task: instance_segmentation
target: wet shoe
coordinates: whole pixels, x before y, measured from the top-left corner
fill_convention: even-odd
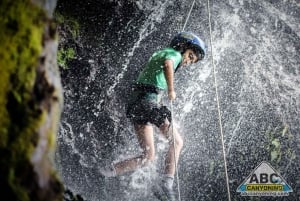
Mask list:
[[[164,185],[164,183],[160,183],[159,185],[153,186],[152,190],[155,196],[156,197],[161,201],[173,201],[177,200],[175,198],[175,194],[172,188],[169,188]]]

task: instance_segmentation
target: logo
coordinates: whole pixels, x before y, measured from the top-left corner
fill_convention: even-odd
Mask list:
[[[269,163],[265,162],[261,162],[251,173],[245,180],[237,189],[237,192],[240,192],[242,196],[288,196],[290,192],[293,192],[292,188],[287,184],[287,183],[280,175]]]

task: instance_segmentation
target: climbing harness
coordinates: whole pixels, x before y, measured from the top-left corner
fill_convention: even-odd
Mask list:
[[[224,163],[225,172],[227,191],[228,197],[228,201],[231,201],[230,189],[229,184],[229,179],[227,167],[227,163],[226,156],[224,138],[223,129],[221,117],[221,112],[219,98],[218,91],[218,87],[216,75],[216,71],[213,54],[213,48],[212,46],[213,42],[212,35],[211,18],[210,5],[210,1],[208,0],[207,1],[208,18],[209,24],[210,41],[211,57],[211,62],[213,69],[214,81],[215,89],[216,99],[218,114],[219,123],[222,147]]]
[[[222,146],[224,165],[225,172],[227,191],[228,201],[231,201],[231,196],[230,192],[229,179],[227,166],[227,162],[225,148],[224,138],[222,122],[221,117],[221,113],[219,97],[218,87],[216,75],[216,71],[213,54],[213,46],[212,48],[213,41],[212,34],[211,17],[210,6],[210,2],[211,1],[207,0],[207,9],[208,13],[209,29],[210,37],[211,57],[211,64],[213,68],[214,83],[215,87],[216,101],[218,113],[219,124],[220,130],[220,134]],[[176,148],[174,130],[174,125],[173,120],[171,130],[173,138],[174,153],[175,167],[177,184],[178,196],[178,201],[181,201],[180,188],[179,180],[177,163],[176,158],[176,154],[175,152]],[[183,26],[182,30],[183,32],[185,28],[195,3],[195,0],[192,3],[192,4],[187,17]],[[173,119],[173,103],[174,102],[170,101],[171,113],[171,119]]]

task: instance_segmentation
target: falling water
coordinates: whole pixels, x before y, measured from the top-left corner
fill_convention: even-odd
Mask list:
[[[110,162],[122,160],[141,153],[131,124],[125,116],[125,106],[130,86],[149,57],[156,50],[165,47],[176,32],[181,30],[191,5],[191,1],[146,1],[140,0],[126,4],[122,1],[107,1],[116,6],[107,8],[115,14],[101,15],[90,1],[77,7],[75,2],[71,11],[83,12],[81,22],[85,28],[78,43],[78,56],[70,65],[70,69],[62,72],[65,100],[65,106],[58,138],[57,163],[59,171],[67,187],[91,201],[125,201],[156,200],[150,189],[156,181],[163,166],[163,157],[166,151],[166,140],[155,134],[157,157],[155,164],[116,178],[105,178],[99,174],[98,168]],[[261,161],[267,161],[279,172],[294,190],[288,197],[257,197],[257,200],[298,200],[300,193],[296,191],[300,186],[298,175],[300,163],[299,159],[300,79],[300,61],[299,57],[300,43],[300,5],[295,1],[222,0],[211,2],[213,44],[209,43],[208,17],[206,1],[196,1],[185,30],[196,33],[213,48],[223,127],[228,168],[229,182],[232,200],[250,200],[236,192],[237,188]],[[184,140],[184,148],[178,165],[182,199],[186,201],[210,200],[222,201],[227,199],[226,185],[218,116],[212,67],[210,62],[211,52],[208,52],[206,59],[202,62],[180,70],[176,75],[175,82],[177,97],[174,103],[174,116]],[[168,101],[165,96],[163,100],[168,105]],[[62,6],[58,10],[67,9]]]

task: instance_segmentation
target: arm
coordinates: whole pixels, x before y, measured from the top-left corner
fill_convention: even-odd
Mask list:
[[[164,74],[167,82],[168,88],[168,96],[170,100],[174,100],[176,98],[176,94],[174,90],[174,76],[173,61],[171,60],[165,60],[164,65]]]

